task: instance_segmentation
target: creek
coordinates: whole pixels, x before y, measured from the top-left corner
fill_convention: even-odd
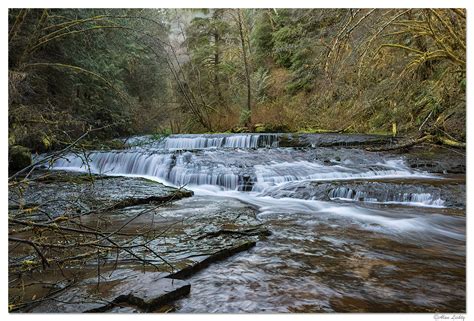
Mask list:
[[[451,162],[435,155],[429,160],[437,165],[425,166],[427,161],[397,153],[369,152],[360,147],[375,138],[370,136],[334,135],[307,135],[293,140],[279,134],[217,134],[213,135],[174,135],[157,140],[148,136],[134,137],[127,140],[128,148],[123,150],[87,152],[87,158],[72,154],[53,163],[52,169],[122,176],[137,176],[155,180],[171,186],[193,190],[196,196],[180,202],[189,204],[192,212],[192,202],[225,208],[230,203],[255,208],[258,218],[273,234],[258,243],[254,248],[213,265],[191,277],[192,293],[177,302],[177,312],[358,312],[465,311],[466,265],[465,174],[451,174],[447,163],[447,170],[434,170],[439,164]]]

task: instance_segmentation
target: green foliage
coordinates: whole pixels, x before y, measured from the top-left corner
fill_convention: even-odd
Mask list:
[[[10,135],[14,135],[19,144],[42,150],[57,147],[63,142],[79,136],[89,128],[105,128],[94,135],[104,139],[133,133],[156,127],[156,119],[150,124],[157,100],[167,99],[169,81],[164,48],[155,48],[155,54],[149,50],[150,44],[144,40],[143,32],[166,40],[166,30],[158,27],[150,20],[160,20],[160,14],[154,11],[144,12],[133,9],[10,9],[9,14],[10,41],[9,46],[9,75],[24,74],[22,81],[9,87],[12,98],[10,102]],[[29,113],[23,113],[24,106],[28,107]],[[151,116],[143,118],[143,111]],[[22,23],[18,23],[19,16],[23,18]]]
[[[157,128],[172,128],[176,132],[196,132],[225,131],[244,125],[250,130],[254,124],[265,124],[266,128],[296,130],[307,129],[342,130],[373,132],[390,132],[393,122],[400,133],[429,129],[443,131],[454,137],[465,137],[466,80],[465,11],[461,9],[187,9],[180,10],[90,9],[10,9],[9,17],[9,142],[40,150],[60,147],[63,142],[78,136],[89,128],[106,127],[95,136],[101,140],[124,135],[157,132]],[[170,134],[171,130],[159,134]]]
[[[161,140],[171,135],[172,134],[171,129],[168,128],[166,129],[156,133],[152,134],[152,136],[151,136],[153,140]]]
[[[301,25],[292,26],[290,25],[285,25],[284,27],[280,28],[275,32],[273,34],[273,44],[274,42],[273,50],[275,57],[276,62],[283,67],[287,68],[291,68],[293,64],[292,59],[294,53],[298,51],[299,40],[303,32]]]
[[[252,35],[252,44],[255,48],[255,59],[257,64],[260,65],[264,64],[267,61],[268,53],[272,53],[273,49],[274,42],[272,32],[273,34],[272,20],[273,18],[271,9],[265,9],[257,13],[255,28]]]
[[[466,88],[466,84],[467,84],[465,76],[464,79],[463,77],[459,83],[461,88],[465,93]]]
[[[239,121],[241,125],[244,125],[248,123],[251,116],[251,112],[247,109],[242,109],[240,113],[240,116]]]
[[[267,88],[269,87],[269,83],[270,77],[268,70],[262,67],[259,67],[252,75],[252,87],[254,91],[253,95],[255,98],[256,102],[261,103],[265,102],[267,98],[266,93]]]

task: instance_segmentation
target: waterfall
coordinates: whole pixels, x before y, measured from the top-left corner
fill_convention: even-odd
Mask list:
[[[210,151],[203,154],[190,152],[177,151],[172,153],[152,152],[141,150],[127,150],[123,151],[103,152],[92,152],[88,154],[87,159],[72,154],[53,163],[53,168],[58,169],[82,171],[89,171],[99,174],[133,175],[155,177],[171,183],[176,186],[191,185],[214,185],[222,187],[227,190],[235,190],[261,192],[273,186],[295,181],[311,180],[318,181],[329,181],[365,178],[398,177],[415,176],[400,162],[388,162],[381,164],[360,167],[326,166],[320,163],[304,161],[286,162],[279,162],[273,161],[264,165],[256,165],[248,167],[243,164],[226,164],[227,158],[233,159],[228,152],[222,152]],[[365,195],[352,195],[353,191],[340,189],[333,192],[333,198],[350,198],[358,199],[369,197]],[[254,155],[254,157],[262,157],[262,155]]]
[[[232,190],[239,189],[239,185],[245,185],[245,178],[222,166],[207,166],[193,162],[193,155],[189,152],[181,154],[167,154],[131,152],[93,152],[88,155],[87,160],[83,157],[71,155],[65,158],[56,161],[53,168],[60,169],[82,171],[90,170],[92,173],[101,174],[118,174],[146,176],[156,177],[169,182],[176,186],[193,185],[216,185]]]
[[[250,191],[264,193],[284,186],[292,182],[310,181],[321,182],[349,181],[359,179],[378,179],[408,177],[426,177],[430,175],[410,170],[402,159],[391,159],[383,160],[379,158],[359,157],[352,161],[348,159],[342,162],[329,162],[324,158],[318,159],[308,151],[300,151],[289,148],[278,148],[278,135],[238,134],[236,135],[174,135],[146,145],[146,138],[140,137],[133,138],[137,145],[128,149],[113,151],[94,151],[87,154],[87,159],[79,154],[70,154],[54,162],[53,169],[72,170],[108,175],[130,175],[156,178],[176,186],[212,185],[225,190]],[[329,199],[341,199],[370,202],[396,202],[441,206],[445,202],[429,193],[417,193],[418,191],[403,191],[399,194],[387,194],[348,187],[347,184],[332,189],[329,193]],[[357,157],[354,151],[348,151],[347,156]],[[274,146],[274,148],[263,150],[258,148]]]
[[[150,148],[168,150],[189,150],[212,149],[224,148],[241,149],[247,149],[271,147],[278,147],[278,140],[279,138],[277,134],[242,134],[230,135],[226,134],[216,135],[207,134],[205,135],[174,135],[158,140],[153,139],[150,137],[134,137],[128,141],[131,146],[150,149]]]

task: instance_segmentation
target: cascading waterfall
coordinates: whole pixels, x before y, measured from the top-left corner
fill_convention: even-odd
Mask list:
[[[128,143],[132,146],[140,148],[149,148],[169,150],[195,150],[206,149],[229,148],[249,149],[253,148],[274,147],[278,147],[278,134],[237,134],[235,135],[174,135],[157,140],[155,140],[149,137],[138,137],[128,140]]]
[[[350,161],[329,165],[323,161],[314,159],[301,160],[301,154],[298,160],[288,161],[288,150],[278,148],[278,135],[271,134],[219,135],[192,135],[172,136],[150,144],[138,144],[137,147],[121,151],[101,152],[91,152],[86,159],[72,154],[53,163],[53,169],[84,171],[108,175],[131,175],[153,177],[176,186],[213,185],[225,190],[263,192],[273,187],[296,181],[334,181],[360,179],[374,179],[400,177],[423,177],[427,174],[415,172],[408,168],[401,159],[391,159],[363,164]],[[444,202],[428,193],[405,193],[387,196],[381,199],[364,192],[338,186],[330,192],[330,199],[361,200],[368,202],[395,202],[442,206]],[[268,152],[256,153],[250,149],[273,146],[271,156]],[[233,155],[225,149],[234,149]],[[140,142],[141,138],[135,138],[135,142]],[[245,156],[242,162],[238,156]]]
[[[155,177],[171,183],[176,186],[193,185],[216,185],[233,190],[238,188],[240,176],[222,166],[212,167],[202,166],[192,162],[193,155],[189,152],[182,154],[162,154],[154,153],[150,154],[138,152],[97,152],[89,154],[87,160],[81,157],[73,156],[58,160],[54,163],[54,168],[59,169],[82,171],[88,169],[93,173],[109,175],[110,174],[136,175],[140,176]]]

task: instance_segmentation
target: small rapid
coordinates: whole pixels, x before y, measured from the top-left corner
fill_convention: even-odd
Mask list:
[[[183,186],[203,195],[225,196],[238,199],[257,208],[261,215],[280,213],[317,213],[321,218],[327,213],[336,214],[340,218],[351,218],[363,227],[374,228],[374,223],[381,230],[402,232],[406,230],[434,232],[449,237],[432,217],[422,217],[418,214],[392,213],[390,209],[372,209],[369,205],[404,205],[410,207],[431,207],[438,208],[462,206],[464,204],[454,204],[450,199],[460,198],[450,192],[456,187],[445,189],[431,185],[433,181],[443,181],[442,177],[410,168],[400,156],[369,153],[360,149],[332,148],[327,147],[299,149],[278,147],[278,136],[274,134],[240,134],[233,136],[191,135],[175,136],[149,142],[149,138],[134,138],[135,147],[123,150],[102,152],[93,151],[86,154],[72,154],[54,162],[52,169],[83,171],[107,175],[123,175],[147,177],[177,187]],[[367,205],[362,209],[346,202],[354,202]],[[136,144],[148,140],[148,144]],[[395,180],[404,180],[400,184]],[[455,235],[456,239],[463,235]]]

